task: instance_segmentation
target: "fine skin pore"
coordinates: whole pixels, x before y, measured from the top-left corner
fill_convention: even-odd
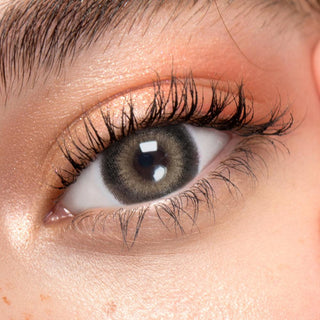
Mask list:
[[[27,23],[1,43],[0,126],[0,320],[93,319],[258,319],[263,320],[294,319],[313,320],[320,319],[320,53],[320,1],[251,1],[179,1],[167,1],[156,7],[157,1],[149,1],[147,6],[138,6],[142,1],[127,1],[128,14],[121,14],[113,27],[107,28],[89,45],[88,36],[73,33],[69,39],[77,39],[77,48],[67,53],[64,63],[56,70],[63,56],[52,43],[46,61],[33,64],[26,57],[39,54],[30,43],[30,37],[20,41],[19,32],[27,34]],[[242,83],[255,109],[255,117],[265,118],[277,104],[289,109],[287,116],[293,114],[294,124],[287,134],[279,137],[279,149],[257,150],[265,165],[252,163],[256,179],[255,183],[239,173],[231,174],[242,194],[234,196],[218,183],[214,224],[203,206],[199,212],[198,232],[162,236],[164,228],[156,218],[146,220],[146,234],[142,228],[136,245],[129,249],[115,240],[102,235],[99,239],[66,227],[69,218],[49,225],[43,221],[58,196],[49,186],[56,164],[65,165],[66,160],[56,160],[57,139],[86,112],[90,112],[101,102],[111,100],[107,107],[116,109],[123,95],[133,91],[141,102],[141,114],[145,112],[143,101],[150,98],[147,93],[156,79],[168,80],[173,74],[182,78],[191,73],[198,86],[208,87],[213,80],[219,81],[220,90]],[[25,9],[28,3],[24,0],[9,1],[0,0],[0,15],[5,15],[9,7],[15,3]],[[38,33],[45,27],[39,14],[33,26]],[[55,0],[39,1],[43,6],[42,16]],[[231,153],[232,143],[217,159],[222,160]],[[8,28],[3,19],[0,29],[2,36]],[[63,25],[65,35],[75,23]],[[211,166],[215,169],[218,160],[213,160]],[[63,15],[57,8],[57,17]],[[82,6],[91,1],[83,0]]]

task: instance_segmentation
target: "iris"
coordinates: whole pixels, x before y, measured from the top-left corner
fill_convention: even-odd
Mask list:
[[[137,203],[157,199],[175,191],[185,185],[195,177],[198,172],[199,160],[198,151],[193,139],[184,125],[173,125],[175,126],[159,127],[142,130],[120,140],[109,147],[102,153],[101,162],[101,172],[104,182],[108,188],[119,201],[125,204]]]

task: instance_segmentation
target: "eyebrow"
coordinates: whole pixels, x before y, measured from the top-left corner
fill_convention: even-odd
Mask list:
[[[78,54],[98,41],[102,35],[109,32],[110,38],[106,41],[110,42],[112,37],[121,26],[129,31],[147,15],[147,25],[152,22],[152,18],[164,7],[172,6],[172,12],[178,15],[180,9],[190,10],[198,3],[202,4],[197,12],[207,8],[213,0],[73,0],[16,0],[8,5],[4,5],[5,9],[0,21],[0,94],[4,93],[6,97],[13,87],[18,87],[18,93],[28,81],[35,80],[40,68],[49,74],[63,70],[66,61],[72,62]],[[175,16],[169,16],[167,20],[174,20]]]
[[[24,1],[18,0],[13,4],[8,5],[0,21],[0,80],[7,89],[11,80],[20,81],[29,80],[42,65],[49,71],[55,67],[60,70],[67,57],[73,57],[78,52],[86,48],[99,39],[102,34],[109,29],[115,29],[133,9],[136,12],[145,11],[152,2],[148,0],[138,1],[116,0],[78,0],[74,1],[58,0],[30,0]]]
[[[24,83],[36,75],[39,68],[44,67],[47,72],[55,70],[62,70],[65,62],[68,58],[72,61],[79,52],[89,47],[108,31],[114,31],[124,22],[130,31],[133,25],[141,20],[143,14],[150,10],[150,18],[164,6],[174,1],[166,0],[82,0],[67,1],[63,0],[30,0],[24,1],[19,0],[7,6],[0,21],[0,81],[7,92],[14,82]],[[307,3],[315,10],[320,10],[320,0],[282,0],[297,6],[302,2]],[[180,0],[176,2],[177,7],[187,3],[190,9],[190,4],[195,5],[202,0]],[[205,8],[217,0],[203,0]],[[279,1],[268,0],[274,3]]]

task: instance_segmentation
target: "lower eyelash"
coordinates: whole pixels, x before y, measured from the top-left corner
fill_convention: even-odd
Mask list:
[[[286,146],[281,142],[273,138],[265,136],[251,136],[241,140],[227,159],[221,162],[217,168],[213,171],[208,173],[207,177],[198,180],[190,189],[183,191],[176,195],[159,201],[156,203],[136,208],[128,209],[121,208],[112,213],[101,210],[100,212],[90,211],[85,212],[74,217],[70,223],[70,227],[77,232],[95,237],[102,233],[104,236],[108,231],[106,220],[112,215],[114,220],[118,220],[124,245],[129,249],[134,245],[142,228],[143,222],[148,213],[153,210],[160,222],[167,230],[182,234],[186,233],[184,225],[187,220],[194,230],[200,231],[197,225],[200,205],[204,204],[209,214],[215,219],[215,204],[217,197],[213,184],[219,182],[223,182],[229,193],[233,198],[237,199],[242,196],[240,188],[233,182],[232,175],[236,173],[244,174],[254,185],[259,181],[254,171],[253,167],[260,163],[264,169],[268,169],[265,159],[262,155],[263,151],[269,151],[270,146],[277,154],[280,149],[289,152]],[[128,226],[133,223],[136,225],[132,228]],[[163,217],[167,217],[166,221]]]

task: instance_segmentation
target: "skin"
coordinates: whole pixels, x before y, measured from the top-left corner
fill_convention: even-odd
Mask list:
[[[14,93],[9,95],[5,105],[3,96],[0,120],[0,180],[2,184],[0,191],[0,309],[1,319],[277,319],[295,319],[314,320],[320,318],[320,201],[320,125],[320,28],[314,19],[289,14],[288,8],[242,8],[238,0],[229,6],[220,5],[220,9],[230,34],[227,30],[213,4],[206,13],[197,13],[197,7],[185,11],[174,21],[166,24],[169,8],[162,9],[147,29],[144,19],[129,32],[119,30],[105,51],[107,35],[77,57],[73,64],[68,64],[60,75],[43,76],[40,71],[34,84],[25,84],[20,94]],[[43,218],[52,205],[50,190],[43,188],[50,171],[51,153],[57,137],[86,111],[98,103],[119,93],[150,85],[155,78],[155,70],[163,80],[169,78],[173,68],[178,77],[192,70],[194,78],[205,83],[211,79],[234,83],[243,80],[255,103],[257,115],[266,115],[280,98],[283,106],[289,105],[295,119],[294,129],[280,139],[291,152],[262,153],[266,160],[268,173],[258,165],[253,166],[259,180],[255,187],[245,179],[237,178],[243,197],[233,200],[225,189],[219,192],[220,202],[216,210],[217,220],[213,225],[205,221],[200,227],[200,232],[184,237],[174,237],[169,241],[157,240],[149,245],[147,241],[132,250],[112,251],[113,242],[88,241],[88,236],[70,232],[61,237],[61,227],[44,225]],[[8,1],[0,1],[0,15]],[[157,231],[161,224],[155,221],[151,226]],[[204,207],[199,214],[207,217]]]

